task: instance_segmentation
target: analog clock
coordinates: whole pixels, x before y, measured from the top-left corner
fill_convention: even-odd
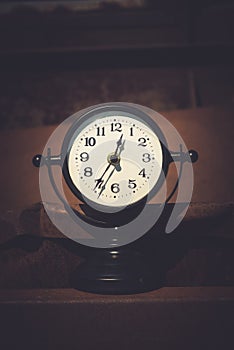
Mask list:
[[[135,251],[139,245],[133,246],[128,244],[136,241],[155,226],[166,204],[178,189],[176,200],[165,228],[166,233],[172,232],[179,224],[186,212],[192,195],[193,179],[192,163],[199,159],[196,151],[188,150],[181,137],[172,125],[156,112],[143,106],[117,102],[94,106],[76,113],[63,122],[53,133],[46,144],[42,155],[34,155],[33,164],[40,168],[39,178],[41,195],[45,210],[53,223],[63,234],[78,243],[94,248],[105,248],[97,250],[84,251],[85,260],[74,272],[71,278],[73,287],[83,290],[104,293],[134,293],[150,290],[161,285],[162,272],[152,266],[142,252]],[[168,196],[166,177],[171,162],[175,162],[178,176],[177,181]],[[82,203],[71,203],[66,196],[67,186]],[[160,201],[155,205],[147,205],[152,197]],[[162,230],[162,225],[158,225],[158,230]],[[147,247],[146,240],[142,247]]]
[[[135,107],[127,106],[109,105],[91,110],[75,123],[68,132],[63,143],[62,152],[64,159],[63,173],[68,185],[76,196],[97,209],[104,211],[114,211],[120,208],[132,206],[158,190],[162,182],[168,166],[166,144],[163,134],[159,128],[145,113]]]

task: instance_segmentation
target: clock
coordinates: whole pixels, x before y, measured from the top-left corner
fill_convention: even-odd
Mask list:
[[[77,113],[65,120],[52,134],[45,147],[42,155],[36,155],[33,159],[33,164],[40,167],[40,191],[45,210],[54,224],[63,234],[82,245],[89,246],[89,252],[85,263],[80,266],[72,277],[72,286],[87,291],[102,293],[134,293],[149,290],[159,285],[159,270],[155,280],[155,270],[148,264],[146,255],[137,250],[130,248],[129,243],[137,241],[154,226],[162,213],[164,206],[178,189],[177,199],[181,200],[184,193],[183,214],[176,202],[165,230],[166,233],[172,232],[182,219],[186,212],[192,195],[193,175],[191,163],[195,162],[198,156],[196,151],[188,151],[182,139],[174,127],[164,118],[157,113],[145,107],[127,103],[107,103],[88,108]],[[167,194],[167,176],[171,162],[176,164],[178,178],[170,194]],[[67,199],[65,187],[81,202],[79,210]],[[159,200],[157,206],[149,204],[150,199]]]
[[[75,195],[90,207],[101,212],[110,213],[115,213],[137,206],[153,196],[160,188],[167,172],[171,158],[168,153],[166,140],[160,128],[145,113],[133,106],[106,105],[89,111],[71,127],[66,136],[62,148],[62,153],[64,157],[63,174],[68,186]],[[92,215],[95,215],[93,210]]]

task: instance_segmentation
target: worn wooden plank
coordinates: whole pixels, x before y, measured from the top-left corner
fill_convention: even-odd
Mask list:
[[[8,291],[0,292],[0,308],[1,344],[8,349],[16,346],[26,349],[85,349],[101,348],[106,349],[151,349],[160,348],[160,350],[175,349],[208,349],[233,348],[234,296],[234,288],[165,288],[146,294],[127,296],[98,296],[71,290],[60,290]]]
[[[219,204],[211,203],[207,204],[201,203],[192,203],[189,208],[184,219],[184,225],[189,235],[197,234],[197,236],[210,237],[230,238],[234,239],[234,204],[230,203],[226,204]],[[43,237],[64,237],[53,224],[48,217],[43,207],[40,208],[40,220],[37,218],[34,222],[33,226],[40,227],[38,234]],[[171,205],[167,205],[165,209],[165,215],[168,220],[172,209]],[[21,234],[30,234],[30,225],[27,227],[23,226],[23,221]],[[31,218],[29,208],[28,215],[26,210],[25,212],[25,220],[27,224],[27,217]],[[165,221],[159,225],[163,233]],[[73,207],[78,211],[82,212],[78,204]],[[61,215],[61,219],[67,215],[65,211],[59,215]],[[148,204],[152,206],[158,204]]]
[[[88,46],[84,50],[80,44],[72,44],[62,48],[57,46],[44,48],[39,48],[37,44],[33,49],[21,48],[10,50],[11,49],[0,51],[0,60],[1,62],[0,71],[5,72],[12,72],[29,71],[36,72],[46,70],[56,71],[61,70],[83,70],[104,69],[111,68],[115,69],[124,68],[161,67],[180,67],[188,65],[198,66],[220,64],[232,64],[234,60],[233,47],[233,43],[224,44],[220,43],[196,44],[190,44],[178,43],[176,46],[174,37],[168,45],[164,45],[162,41],[159,43],[149,43],[143,38],[140,45],[135,41],[135,37],[140,35],[140,32],[133,34],[130,44],[126,42],[119,45],[117,36],[114,44],[106,45],[100,42],[97,47]]]
[[[99,304],[128,303],[164,303],[179,302],[183,303],[200,302],[234,302],[234,286],[230,287],[220,286],[210,287],[201,287],[165,287],[152,291],[144,293],[127,295],[104,295],[85,292],[70,288],[62,289],[0,289],[0,305],[7,304],[11,305],[22,304],[63,304],[72,304],[95,303]]]
[[[164,286],[190,286],[213,285],[234,286],[234,258],[233,251],[234,247],[233,224],[233,206],[225,207],[215,206],[208,211],[205,207],[204,212],[198,207],[192,216],[191,211],[172,235],[164,234],[165,221],[168,215],[163,214],[158,223],[143,237],[132,245],[132,249],[139,251],[149,259],[154,278],[158,281],[158,270],[160,270],[160,283]],[[91,257],[94,253],[93,249],[80,245],[64,236],[56,230],[44,213],[43,223],[42,227],[36,217],[33,226],[40,228],[38,233],[31,231],[30,226],[33,221],[29,210],[23,213],[27,231],[21,231],[21,235],[11,236],[2,235],[2,243],[0,247],[0,288],[59,288],[72,286],[71,276],[83,259]],[[172,208],[168,207],[169,214]],[[199,212],[203,215],[197,216]],[[192,204],[191,209],[194,209]]]

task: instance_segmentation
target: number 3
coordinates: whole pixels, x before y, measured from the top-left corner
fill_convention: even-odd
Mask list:
[[[143,156],[142,161],[146,163],[150,162],[151,160],[150,154],[148,153],[144,153]]]

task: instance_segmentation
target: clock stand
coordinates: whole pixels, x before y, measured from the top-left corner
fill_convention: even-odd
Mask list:
[[[128,294],[139,293],[152,290],[160,287],[160,278],[155,278],[156,272],[151,266],[143,254],[133,248],[125,246],[124,248],[110,249],[97,248],[93,249],[89,248],[91,252],[87,253],[86,259],[73,273],[71,277],[71,283],[72,287],[85,291],[104,294]],[[155,285],[155,279],[157,282]]]
[[[103,248],[96,248],[88,247],[85,254],[83,256],[84,260],[73,272],[71,276],[71,286],[80,290],[96,293],[107,294],[127,294],[140,293],[156,289],[162,287],[162,272],[159,266],[152,265],[146,253],[139,249],[141,245],[141,237],[138,241],[128,244],[123,247]],[[139,214],[146,204],[146,200],[142,200],[136,205],[121,214],[113,215],[107,214],[102,216],[86,204],[80,204],[83,214],[79,211],[74,210],[75,214],[85,221],[96,226],[104,227],[113,226],[113,219],[116,224],[121,225],[125,224]],[[60,160],[60,156],[52,156],[48,148],[47,157],[43,159],[42,155],[36,155],[33,159],[33,165],[37,167],[45,165],[47,166],[50,180],[55,192],[63,202],[64,201],[54,181],[51,169],[52,164],[59,164]],[[197,151],[191,150],[186,154],[181,152],[177,154],[177,160],[181,162],[180,175],[184,161],[196,162],[198,158]],[[168,202],[177,189],[179,183],[180,177],[178,177],[177,181],[166,202]],[[64,205],[65,209],[67,205],[65,201]]]

